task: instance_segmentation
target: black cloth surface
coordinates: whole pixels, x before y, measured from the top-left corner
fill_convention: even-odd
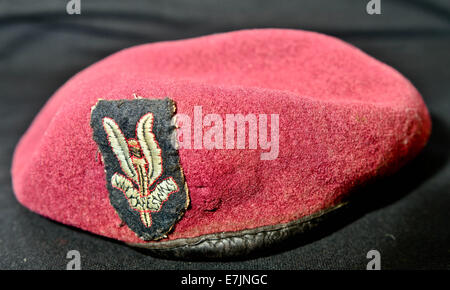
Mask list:
[[[66,255],[69,250],[78,250],[81,254],[81,269],[363,269],[369,261],[365,254],[374,248],[381,253],[381,269],[450,269],[450,165],[449,160],[450,138],[450,2],[433,0],[381,1],[381,15],[367,15],[366,9],[367,0],[320,1],[316,0],[305,1],[215,0],[101,1],[81,0],[81,15],[67,15],[66,9],[67,0],[26,1],[22,0],[0,1],[0,265],[0,269],[65,269],[68,261]],[[139,44],[167,40],[179,39],[241,29],[271,27],[313,30],[339,37],[392,66],[409,78],[422,94],[432,116],[433,130],[429,144],[420,156],[392,178],[367,189],[374,197],[362,202],[357,212],[347,216],[329,231],[287,248],[261,257],[232,262],[184,262],[158,259],[114,241],[87,233],[49,220],[31,212],[17,202],[12,191],[10,169],[14,147],[34,117],[54,91],[79,70],[121,49]]]

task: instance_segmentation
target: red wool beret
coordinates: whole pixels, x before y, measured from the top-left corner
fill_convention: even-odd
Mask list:
[[[143,248],[162,256],[179,258],[240,256],[291,238],[302,239],[300,235],[349,202],[349,195],[358,194],[354,189],[375,179],[393,173],[419,153],[428,140],[432,124],[427,109],[419,93],[410,82],[397,71],[343,41],[317,33],[297,30],[263,29],[232,32],[184,40],[141,45],[123,50],[96,63],[74,76],[51,97],[17,145],[12,164],[13,187],[19,202],[34,212],[59,222]]]

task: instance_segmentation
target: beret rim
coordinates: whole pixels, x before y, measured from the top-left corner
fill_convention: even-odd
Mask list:
[[[312,214],[286,223],[263,226],[255,228],[238,231],[223,232],[203,235],[197,237],[187,238],[180,238],[175,240],[144,243],[126,243],[127,245],[140,250],[155,257],[167,259],[196,261],[195,260],[217,261],[224,260],[235,260],[242,256],[248,259],[254,257],[260,257],[264,250],[273,251],[277,246],[291,242],[297,238],[297,243],[307,240],[306,236],[318,229],[338,215],[348,211],[352,204],[348,201],[342,201],[342,202],[328,208]]]

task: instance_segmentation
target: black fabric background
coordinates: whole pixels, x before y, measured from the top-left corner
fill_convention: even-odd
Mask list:
[[[365,253],[376,248],[381,254],[381,268],[386,269],[450,269],[450,199],[449,195],[450,175],[449,151],[450,147],[450,2],[445,0],[381,0],[383,15],[367,15],[365,8],[368,0],[312,0],[308,1],[214,0],[103,1],[81,0],[81,15],[66,15],[66,0],[25,1],[21,0],[1,1],[0,6],[0,239],[0,269],[66,269],[66,252],[73,249],[81,252],[82,269],[365,269],[368,261]],[[123,48],[143,43],[184,38],[240,29],[259,27],[272,27],[306,29],[333,35],[351,43],[398,70],[413,82],[422,94],[432,116],[433,132],[428,146],[416,160],[391,179],[366,189],[373,197],[362,202],[358,209],[333,225],[329,230],[270,255],[236,262],[182,262],[157,259],[113,241],[86,233],[48,220],[29,211],[15,200],[11,186],[10,168],[12,153],[17,142],[39,110],[56,89],[79,70]]]

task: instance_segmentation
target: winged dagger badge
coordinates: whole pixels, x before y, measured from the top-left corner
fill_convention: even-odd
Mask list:
[[[168,98],[162,99],[138,98],[133,99],[99,100],[91,109],[90,125],[93,133],[92,138],[96,143],[100,153],[106,180],[106,188],[109,193],[109,203],[104,206],[112,206],[122,221],[141,239],[146,241],[157,240],[167,237],[177,222],[181,220],[189,205],[189,196],[188,187],[184,176],[176,143],[176,128],[174,124],[176,108],[175,102]]]
[[[158,181],[163,172],[163,167],[160,147],[153,132],[153,113],[147,113],[140,118],[136,125],[136,139],[132,138],[126,139],[117,123],[111,117],[104,117],[102,120],[103,127],[107,135],[107,139],[112,150],[119,163],[120,167],[125,175],[115,171],[110,180],[112,186],[122,192],[127,199],[130,207],[139,212],[142,223],[147,227],[152,226],[152,212],[158,212],[171,194],[180,190],[173,177],[166,178],[161,181]]]

